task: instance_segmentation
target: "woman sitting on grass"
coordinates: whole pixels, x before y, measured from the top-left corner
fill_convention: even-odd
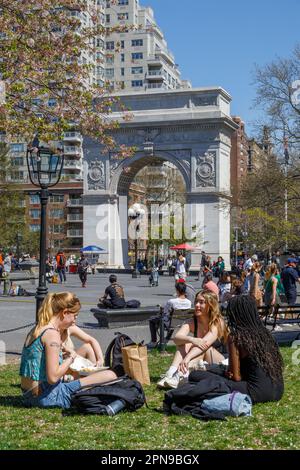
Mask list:
[[[116,379],[116,374],[111,370],[100,371],[83,378],[65,384],[62,379],[77,356],[75,351],[62,346],[66,330],[74,327],[81,305],[79,300],[74,294],[66,292],[62,293],[47,294],[38,313],[38,325],[28,334],[22,352],[20,371],[21,379],[21,387],[23,392],[24,404],[28,406],[69,408],[71,404],[71,395],[82,387],[92,384],[105,382]],[[67,357],[63,360],[63,351]],[[98,357],[99,361],[103,359]]]
[[[166,373],[162,377],[156,385],[160,388],[176,388],[182,379],[188,377],[190,362],[194,359],[207,361],[209,364],[223,362],[224,356],[217,351],[214,346],[217,340],[226,339],[226,329],[225,324],[220,312],[217,296],[210,291],[203,290],[197,293],[195,299],[195,313],[193,319],[183,324],[175,336],[174,341],[177,347],[177,350],[171,366]]]
[[[253,403],[273,401],[277,401],[281,399],[284,390],[283,377],[283,361],[277,344],[270,332],[265,328],[260,319],[258,314],[255,300],[249,296],[237,296],[230,299],[227,309],[227,314],[229,333],[228,341],[229,359],[229,368],[224,379],[231,391],[238,391],[242,393],[250,395]],[[202,371],[195,371],[190,374],[189,379],[190,382],[197,382],[206,378],[210,372]]]

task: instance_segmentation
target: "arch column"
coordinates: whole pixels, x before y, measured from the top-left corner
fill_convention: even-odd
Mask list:
[[[199,247],[214,259],[221,255],[224,259],[226,269],[230,269],[230,219],[228,202],[216,195],[207,195],[199,193],[197,194],[189,194],[187,198],[187,205],[190,216],[190,225],[196,227],[197,235],[197,243]],[[191,270],[198,270],[201,258],[201,251],[200,249],[191,253]]]
[[[84,196],[84,220],[85,220],[83,237],[85,245],[98,245],[105,250],[99,257],[99,261],[105,263],[107,269],[121,269],[128,268],[128,249],[127,226],[127,196],[108,195],[98,196]]]

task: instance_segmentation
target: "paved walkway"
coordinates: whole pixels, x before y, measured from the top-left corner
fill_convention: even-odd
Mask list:
[[[76,293],[81,301],[82,307],[77,324],[86,326],[85,331],[93,335],[100,343],[104,352],[114,335],[114,331],[121,331],[127,334],[137,342],[145,341],[145,343],[150,342],[150,334],[148,324],[144,322],[140,324],[131,326],[119,326],[115,329],[98,329],[98,323],[89,309],[96,306],[98,299],[104,292],[105,288],[109,283],[109,274],[88,275],[87,288],[83,289],[77,274],[71,274],[67,276],[67,282],[63,284],[48,284],[49,292],[71,291]],[[175,293],[174,278],[166,275],[159,277],[159,287],[149,287],[148,276],[144,275],[136,279],[132,278],[130,274],[123,274],[118,276],[118,282],[124,286],[126,300],[135,299],[139,300],[143,306],[164,305]],[[3,284],[0,288],[0,331],[12,329],[35,322],[35,297],[5,297],[1,295]],[[19,359],[24,340],[31,327],[23,329],[7,333],[0,333],[0,363],[2,350],[6,349],[6,363]],[[195,275],[187,279],[196,289],[200,289],[200,281],[195,280]],[[300,300],[300,286],[298,286],[298,303]],[[32,292],[37,289],[33,285]]]
[[[63,285],[59,284],[49,284],[48,287],[50,292],[70,291],[76,293],[80,299],[82,304],[82,308],[78,320],[79,325],[93,326],[97,327],[98,323],[90,311],[91,308],[96,306],[98,299],[104,292],[106,286],[109,285],[108,274],[98,274],[88,276],[87,288],[83,289],[79,280],[78,275],[74,274],[67,275],[67,281]],[[174,284],[174,278],[166,275],[159,277],[159,287],[149,287],[148,276],[144,275],[136,279],[132,279],[131,274],[122,274],[118,276],[118,281],[124,287],[125,291],[126,300],[135,299],[139,300],[143,306],[147,306],[164,305],[168,299],[172,297],[175,291]],[[35,322],[35,297],[5,297],[0,295],[0,331],[5,330],[12,329]],[[128,327],[119,327],[115,330],[113,329],[86,329],[85,331],[97,338],[104,351],[112,339],[115,331],[121,330],[138,342],[143,341],[150,342],[149,326],[145,323]],[[0,334],[0,341],[5,342],[6,356],[7,363],[19,357],[21,352],[25,337],[31,327],[4,334]],[[200,288],[200,282],[195,280],[195,276],[188,278],[188,281],[196,288]],[[1,285],[0,292],[2,293],[3,285]],[[37,290],[33,285],[32,291]]]

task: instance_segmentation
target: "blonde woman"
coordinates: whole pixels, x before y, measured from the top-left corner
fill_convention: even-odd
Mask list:
[[[100,383],[116,379],[117,375],[111,370],[101,371],[84,378],[67,383],[63,383],[62,379],[77,356],[76,351],[62,347],[63,337],[67,329],[74,326],[81,307],[79,299],[72,293],[64,292],[47,295],[38,313],[38,324],[27,336],[22,352],[20,371],[21,379],[21,387],[23,392],[24,404],[28,406],[69,408],[71,404],[71,395],[82,387],[96,383]],[[63,353],[67,356],[63,360]]]
[[[171,366],[166,373],[162,377],[156,385],[160,388],[176,388],[182,377],[187,377],[189,373],[189,366],[191,361],[197,358],[207,361],[209,364],[218,363],[224,360],[224,356],[217,351],[213,345],[218,340],[227,340],[227,330],[224,321],[220,312],[218,300],[216,295],[210,291],[202,290],[196,294],[195,301],[195,311],[193,319],[186,322],[179,330],[174,338],[174,342],[177,346],[177,350]]]
[[[255,299],[257,307],[258,306],[262,306],[263,300],[263,293],[259,286],[260,274],[260,272],[262,268],[261,264],[258,262],[254,262],[251,268],[251,273],[249,277],[250,285],[249,293],[251,297]]]

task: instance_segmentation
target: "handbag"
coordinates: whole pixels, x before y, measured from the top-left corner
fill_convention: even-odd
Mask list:
[[[150,385],[150,381],[148,363],[147,347],[142,345],[137,344],[133,344],[122,348],[122,353],[124,369],[126,374],[132,379],[139,381],[141,384]]]

